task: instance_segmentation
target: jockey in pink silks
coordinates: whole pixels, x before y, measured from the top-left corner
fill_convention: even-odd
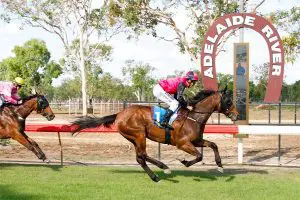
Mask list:
[[[17,76],[13,82],[5,81],[0,81],[0,96],[1,94],[0,101],[0,107],[2,106],[5,101],[9,103],[16,104],[21,104],[22,102],[20,97],[18,94],[19,89],[24,85],[24,81],[22,78],[18,77]]]
[[[197,73],[193,72],[194,71],[190,71],[185,75],[187,76],[182,77],[172,78],[164,80],[160,80],[158,84],[154,86],[153,91],[153,93],[155,97],[169,105],[169,110],[168,108],[167,113],[161,125],[167,128],[173,129],[173,127],[168,123],[172,115],[177,109],[179,105],[182,107],[187,107],[187,103],[184,98],[183,95],[185,88],[190,88],[195,85],[195,82],[199,80]],[[187,108],[190,110],[192,109],[189,105]]]

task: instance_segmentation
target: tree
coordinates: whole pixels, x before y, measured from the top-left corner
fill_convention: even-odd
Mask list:
[[[23,94],[29,94],[32,89],[39,90],[43,89],[45,92],[45,88],[51,87],[52,82],[53,78],[57,78],[62,72],[61,66],[54,61],[50,61],[51,56],[46,46],[45,42],[37,39],[33,39],[25,42],[23,46],[15,46],[12,51],[15,55],[14,57],[10,57],[5,59],[0,63],[1,79],[12,80],[18,76],[25,78],[25,85],[22,89]]]
[[[292,98],[291,101],[298,102],[300,101],[300,80],[296,81],[292,86],[292,89],[293,93],[291,95]]]
[[[274,23],[277,29],[284,31],[288,35],[283,36],[282,41],[283,41],[285,56],[285,60],[288,62],[294,63],[297,57],[299,56],[300,52],[299,50],[300,46],[300,22],[299,24],[300,18],[300,7],[293,7],[292,9],[288,10],[278,10],[271,13],[270,12],[269,17],[273,24]]]
[[[63,81],[63,82],[60,87],[55,88],[55,99],[62,100],[67,100],[72,99],[79,98],[81,94],[81,89],[80,87],[81,83],[80,83],[81,81],[79,77],[77,77],[77,78],[69,80],[68,79]]]
[[[90,44],[88,48],[91,49],[97,49],[97,59],[90,59],[85,61],[86,73],[87,83],[88,81],[87,88],[87,93],[90,98],[92,98],[95,94],[96,88],[99,81],[99,77],[103,72],[101,67],[102,63],[102,62],[109,61],[110,59],[111,54],[112,50],[111,46],[104,44]],[[80,77],[80,71],[77,66],[76,62],[76,58],[69,56],[68,55],[68,59],[62,59],[61,62],[64,63],[65,68],[65,72],[74,74],[74,77]],[[72,51],[76,54],[78,54],[79,50],[79,42],[78,40],[74,40],[71,47]],[[84,52],[88,52],[90,50],[85,49]]]
[[[163,1],[159,3],[153,0],[143,1],[139,0],[129,1],[111,0],[110,7],[110,16],[118,19],[122,19],[125,25],[131,29],[134,33],[128,37],[138,36],[144,33],[151,35],[156,38],[171,42],[177,45],[181,53],[188,53],[193,61],[198,61],[203,41],[206,32],[213,21],[224,14],[236,12],[238,7],[237,1],[225,1],[221,0],[211,1],[201,1],[189,0],[183,1],[173,0]],[[179,22],[178,14],[183,15],[186,23],[184,27],[179,27],[180,22]],[[170,31],[165,31],[166,28]],[[227,37],[223,40],[226,41]]]
[[[66,63],[74,61],[81,72],[81,83],[83,107],[83,115],[87,115],[86,76],[86,63],[92,60],[97,60],[101,54],[98,47],[103,44],[120,31],[118,23],[112,24],[110,19],[107,14],[108,0],[105,0],[102,5],[96,8],[92,8],[92,0],[79,1],[75,0],[42,0],[38,1],[28,0],[16,0],[12,1],[8,0],[1,0],[2,7],[7,13],[7,15],[3,17],[9,21],[9,15],[15,16],[22,20],[27,25],[41,28],[48,32],[52,33],[58,36],[65,48],[66,52]],[[78,48],[71,48],[74,40],[78,40]],[[96,40],[96,43],[92,43],[92,40]]]
[[[133,36],[137,37],[145,33],[159,39],[175,43],[181,53],[187,53],[191,59],[198,63],[200,59],[201,44],[207,31],[210,26],[217,18],[226,14],[238,12],[238,5],[237,1],[232,1],[216,0],[212,1],[186,0],[185,1],[171,0],[159,2],[153,0],[143,1],[138,0],[134,1],[128,1],[112,0],[110,8],[110,15],[123,21],[133,32],[129,37],[130,39]],[[273,12],[271,14],[267,13],[260,14],[270,19],[278,29],[284,30],[288,35],[283,37],[283,43],[287,62],[294,62],[299,54],[299,39],[300,31],[299,33],[300,8],[296,7],[286,11],[282,10]],[[248,12],[256,13],[259,7],[263,5],[266,0],[260,0],[253,8],[253,3],[250,7],[248,1],[244,1],[245,6],[243,11]],[[224,36],[219,45],[217,50],[217,54],[221,51],[223,46],[229,37],[235,34],[236,29],[229,34]],[[261,82],[259,88],[263,89],[257,93],[264,93],[264,89],[266,82]],[[183,26],[181,20],[185,14],[184,20],[185,24]]]
[[[94,90],[93,97],[96,98],[103,100],[125,100],[128,94],[129,96],[130,92],[126,92],[128,91],[123,85],[121,80],[117,78],[115,78],[109,73],[104,73],[99,76],[98,79],[95,79],[95,86]]]
[[[217,76],[219,88],[222,89],[226,87],[226,85],[228,89],[232,91],[233,91],[233,75],[227,74],[218,73]]]
[[[255,98],[255,87],[256,87],[253,81],[249,81],[249,97],[250,103],[255,100],[256,96]]]
[[[155,83],[155,79],[153,78],[151,73],[156,69],[152,67],[148,64],[138,63],[132,60],[128,60],[127,62],[126,60],[126,67],[123,67],[122,72],[123,70],[123,74],[126,78],[128,84],[126,85],[130,85],[133,89],[138,101],[143,101],[148,100],[153,98],[152,91],[153,86]]]

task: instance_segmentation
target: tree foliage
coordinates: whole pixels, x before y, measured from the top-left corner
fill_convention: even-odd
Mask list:
[[[34,27],[38,27],[56,35],[62,42],[66,51],[65,64],[70,60],[75,61],[76,65],[80,70],[81,76],[83,107],[83,115],[87,115],[86,76],[86,63],[92,63],[101,57],[102,48],[106,41],[116,34],[121,31],[119,24],[112,25],[107,14],[108,6],[108,0],[103,1],[101,5],[95,8],[92,7],[92,0],[79,1],[75,0],[42,0],[38,1],[28,0],[16,0],[12,1],[8,0],[1,0],[1,5],[6,14],[3,18],[9,21],[12,18],[17,17],[26,25]],[[75,40],[78,40],[78,48],[71,48]]]
[[[110,0],[109,13],[112,18],[118,19],[122,19],[123,23],[131,30],[133,31],[134,35],[129,35],[129,37],[142,35],[142,32],[157,38],[172,42],[178,46],[180,52],[189,54],[191,58],[195,60],[199,59],[199,56],[204,37],[210,25],[214,20],[223,15],[229,13],[233,13],[237,11],[238,6],[237,2],[233,1],[213,0],[215,1],[202,1],[188,0],[184,1],[172,0],[168,0],[159,2],[151,0],[147,1],[139,0],[128,1],[116,0]],[[180,23],[180,18],[184,15],[185,24],[184,28]]]
[[[125,67],[123,67],[122,71],[126,81],[127,81],[127,85],[131,86],[136,96],[138,101],[143,101],[151,99],[153,99],[152,94],[152,88],[155,83],[155,79],[153,78],[152,73],[155,69],[148,64],[138,63],[132,60],[128,60]]]
[[[285,60],[288,62],[294,63],[300,53],[299,48],[300,50],[300,22],[299,24],[300,18],[300,7],[293,7],[292,9],[288,10],[278,10],[271,13],[269,15],[270,20],[275,24],[278,29],[283,31],[287,34],[282,37],[282,38],[285,54]]]
[[[26,42],[21,46],[15,46],[12,52],[15,56],[4,59],[0,63],[0,68],[1,74],[0,76],[2,80],[12,80],[18,76],[25,78],[25,86],[22,91],[26,94],[29,94],[33,88],[37,90],[41,90],[45,91],[46,88],[51,87],[52,82],[53,78],[57,78],[62,72],[62,68],[59,64],[54,61],[50,60],[51,56],[46,46],[45,42],[37,39],[33,39]]]

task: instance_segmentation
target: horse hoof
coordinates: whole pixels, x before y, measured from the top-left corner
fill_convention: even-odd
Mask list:
[[[222,167],[218,167],[218,169],[217,169],[220,173],[224,173],[224,168]]]
[[[159,177],[155,175],[155,176],[151,178],[154,182],[159,182],[160,180],[160,178]]]
[[[51,161],[50,160],[46,158],[43,162],[49,164]]]
[[[168,168],[166,169],[164,169],[164,173],[167,174],[171,174],[171,170]]]

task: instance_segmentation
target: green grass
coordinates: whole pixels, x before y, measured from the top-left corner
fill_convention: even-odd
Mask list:
[[[159,170],[155,172],[163,179],[158,183],[152,182],[144,172],[139,167],[119,167],[79,166],[66,166],[62,168],[57,166],[16,165],[0,164],[0,200],[46,200],[50,199],[57,200],[82,200],[86,199],[90,200],[95,199],[103,200],[108,199],[149,199],[153,200],[164,199],[180,200],[184,199],[189,200],[193,199],[210,200],[210,199],[217,200],[235,199],[252,200],[275,199],[300,200],[300,170],[279,170],[276,168],[272,170],[256,169],[256,170],[236,168],[222,174],[219,173],[214,170],[196,169],[191,170],[183,169],[173,170],[171,175],[166,175]]]

